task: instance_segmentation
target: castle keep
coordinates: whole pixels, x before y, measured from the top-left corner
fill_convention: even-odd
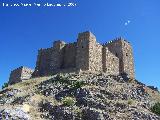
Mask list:
[[[100,44],[96,42],[96,38],[92,33],[87,31],[88,32],[79,33],[77,41],[78,42],[66,44],[65,42],[61,41],[56,41],[54,42],[52,47],[51,48],[43,49],[38,50],[38,54],[36,66],[34,74],[36,76],[42,76],[52,74],[61,71],[73,71],[77,70],[94,72],[105,72],[109,74],[112,74],[117,75],[122,73],[126,73],[132,78],[134,78],[134,68],[133,59],[132,48],[130,44],[125,40],[121,38],[119,38],[103,45],[100,45]]]
[[[68,43],[68,44],[63,41],[56,41],[54,42],[52,48],[40,49],[38,52],[37,60],[35,70],[32,75],[33,77],[50,75],[53,74],[60,72],[84,71],[95,72],[104,72],[112,75],[127,74],[130,78],[134,78],[134,67],[133,56],[132,47],[129,42],[128,42],[122,38],[118,38],[114,40],[102,45],[98,43],[97,44],[96,38],[91,32],[87,31],[88,32],[79,33],[78,36],[77,42],[72,43]]]

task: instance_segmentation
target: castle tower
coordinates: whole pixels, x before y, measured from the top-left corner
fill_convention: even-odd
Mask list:
[[[130,78],[134,78],[135,77],[134,72],[134,64],[133,59],[132,46],[127,41],[122,38],[119,38],[104,45],[99,45],[101,44],[97,43],[96,38],[91,32],[87,31],[88,32],[83,32],[78,34],[78,37],[77,42],[71,43],[66,44],[65,42],[58,40],[60,41],[55,41],[52,47],[50,48],[44,49],[40,49],[38,52],[37,61],[35,70],[33,74],[34,78],[36,76],[42,76],[49,75],[60,72],[65,71],[69,72],[70,71],[78,70],[94,72],[103,72],[114,75],[122,74],[127,73]]]
[[[65,46],[65,42],[58,40],[57,42],[56,40],[53,44],[53,47],[49,48],[43,49],[38,50],[38,54],[36,64],[35,70],[33,74],[34,78],[36,76],[40,76],[49,75],[55,72],[55,71],[60,69],[62,65],[63,61],[63,47]]]
[[[59,41],[55,41],[53,44],[53,50],[51,56],[51,61],[50,65],[51,67],[51,71],[53,71],[61,69],[63,66],[63,61],[64,53],[64,49],[63,49],[65,46],[67,44],[63,41],[57,40]]]
[[[128,42],[122,38],[117,38],[116,40],[112,41],[111,41],[106,45],[110,51],[111,52],[117,57],[119,58],[119,73],[122,74],[126,73],[130,78],[134,78],[135,76],[134,69],[134,65],[133,54],[132,47],[129,42]]]
[[[76,63],[76,67],[77,69],[81,69],[83,71],[87,70],[92,71],[97,71],[101,69],[102,69],[102,46],[98,44],[97,45],[96,38],[91,32],[87,31],[88,32],[79,33],[78,37],[77,46]]]
[[[52,48],[48,48],[46,49],[42,49],[38,50],[38,52],[36,64],[35,70],[33,74],[34,77],[37,76],[49,75],[51,71],[50,66],[51,56],[52,52]]]

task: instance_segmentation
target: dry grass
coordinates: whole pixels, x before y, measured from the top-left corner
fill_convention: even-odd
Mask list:
[[[106,103],[110,103],[114,104],[118,103],[128,105],[137,106],[137,105],[139,102],[135,100],[131,99],[125,100],[119,100],[121,99],[117,100],[111,100],[107,99],[103,101]]]
[[[34,95],[32,96],[31,96],[30,100],[24,103],[21,106],[24,110],[24,111],[29,113],[31,115],[32,119],[38,120],[42,120],[40,116],[41,114],[42,113],[38,111],[39,107],[38,108],[39,103],[43,101],[48,100],[52,105],[59,104],[57,101],[50,97],[48,97],[41,95],[35,94],[36,88],[37,90],[36,85],[37,85],[44,81],[45,81],[53,77],[54,76],[46,76],[48,77],[43,77],[33,78],[16,84],[9,86],[6,88],[4,89],[17,89],[21,91],[16,94],[15,93],[15,97],[21,97],[26,96],[30,94]],[[5,105],[1,106],[5,108],[7,107],[8,108],[14,109],[14,108],[19,106],[21,105],[15,104],[14,106],[10,105],[5,104],[7,105],[3,106]]]
[[[160,92],[155,91],[147,87],[146,88],[146,92],[150,95],[153,100],[153,101],[160,102]]]
[[[43,95],[36,94],[30,98],[30,101],[31,105],[30,103],[31,108],[30,111],[30,115],[31,115],[33,119],[37,120],[41,120],[43,119],[39,116],[42,114],[39,110],[39,104],[43,102],[47,102],[46,101],[50,103],[50,104],[54,106],[57,105],[61,105],[61,103],[57,101],[52,97],[48,96],[47,97]]]
[[[7,88],[9,88],[22,89],[20,88],[24,89],[30,87],[30,88],[42,82],[51,78],[53,77],[51,76],[47,76],[49,77],[40,77],[34,78],[27,80],[21,82],[10,86]]]
[[[17,89],[23,92],[22,94],[24,95],[27,94],[25,95],[32,93],[34,93],[35,92],[37,88],[36,89],[36,85],[40,84],[40,83],[49,79],[53,77],[51,76],[47,76],[49,77],[42,77],[34,78],[21,82],[7,87],[6,90],[7,88],[10,89]]]

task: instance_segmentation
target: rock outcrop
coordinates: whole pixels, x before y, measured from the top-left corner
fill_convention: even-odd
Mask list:
[[[57,74],[52,76],[46,77],[41,77],[32,79],[15,84],[4,89],[0,93],[0,119],[11,119],[15,120],[19,119],[28,120],[39,120],[43,119],[50,120],[160,120],[160,116],[157,115],[151,112],[150,108],[155,102],[160,101],[160,97],[159,92],[149,88],[143,84],[141,84],[136,80],[130,79],[125,76],[116,76],[103,74],[83,73],[77,74],[73,73],[67,74]]]

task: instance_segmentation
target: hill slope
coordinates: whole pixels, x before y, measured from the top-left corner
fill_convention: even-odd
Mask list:
[[[17,120],[17,119],[34,120],[72,120],[70,119],[77,120],[134,120],[160,120],[160,116],[156,115],[150,111],[150,108],[155,102],[160,101],[160,96],[158,91],[155,91],[136,81],[120,76],[110,76],[103,74],[80,73],[82,74],[58,74],[53,76],[34,78],[8,87],[1,91],[0,92],[0,117],[4,119],[11,118]]]

